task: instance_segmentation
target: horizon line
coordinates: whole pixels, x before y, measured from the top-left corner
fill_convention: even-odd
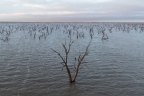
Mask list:
[[[0,23],[144,23],[144,21],[93,21],[95,22],[89,21],[77,21],[79,22],[71,21],[66,21],[60,22],[62,21],[57,22],[53,21],[54,22],[50,21],[45,22],[41,21],[37,22],[38,21],[0,21]]]

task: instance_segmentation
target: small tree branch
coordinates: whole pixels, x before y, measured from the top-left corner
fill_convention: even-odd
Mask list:
[[[85,57],[86,56],[88,55],[88,49],[91,43],[91,41],[90,41],[87,47],[86,48],[86,49],[83,55],[81,53],[78,58],[78,63],[76,68],[76,72],[74,78],[73,77],[73,81],[74,83],[76,79],[78,74],[80,65],[82,64]]]
[[[64,63],[66,63],[63,57],[60,53],[55,50],[51,48],[51,50],[56,53],[57,53],[57,55],[61,58]]]

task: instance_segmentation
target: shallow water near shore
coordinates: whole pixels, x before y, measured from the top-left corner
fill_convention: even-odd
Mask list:
[[[144,45],[144,33],[142,29],[144,25],[139,23],[135,24],[131,23],[130,24],[116,23],[0,23],[0,87],[0,96],[144,96]],[[70,63],[73,64],[75,56],[78,56],[79,53],[84,50],[87,45],[91,39],[91,37],[89,34],[91,27],[93,34],[92,41],[89,50],[89,55],[85,59],[86,63],[81,66],[79,74],[75,84],[69,84],[68,78],[65,68],[62,72],[61,59],[50,49],[52,48],[62,53],[63,51],[61,44],[66,41],[68,41],[70,35],[74,41],[69,58]],[[105,29],[105,33],[109,38],[103,41],[102,39],[101,27]]]

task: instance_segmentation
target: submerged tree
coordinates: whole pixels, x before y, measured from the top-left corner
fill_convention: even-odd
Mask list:
[[[66,43],[62,43],[62,48],[63,46],[65,56],[64,56],[59,52],[53,49],[51,50],[54,52],[61,58],[62,62],[61,63],[66,69],[67,75],[68,73],[69,81],[70,83],[74,83],[75,82],[79,72],[81,64],[85,63],[84,60],[85,58],[88,54],[88,50],[90,46],[91,42],[92,41],[89,42],[84,52],[80,53],[77,58],[76,56],[74,59],[75,59],[75,63],[73,64],[74,68],[74,71],[70,70],[70,68],[68,64],[69,64],[68,59],[71,49],[72,45],[72,44],[75,42],[70,39],[70,40],[68,43],[64,42]]]

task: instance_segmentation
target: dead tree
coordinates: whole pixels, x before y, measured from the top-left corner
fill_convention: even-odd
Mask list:
[[[74,71],[71,71],[68,64],[69,64],[68,59],[71,48],[71,47],[74,42],[70,39],[69,43],[67,45],[66,41],[64,45],[62,42],[62,48],[63,46],[65,56],[64,56],[59,52],[53,49],[51,50],[54,52],[61,58],[62,62],[61,63],[63,66],[64,67],[66,68],[66,72],[67,72],[69,78],[69,82],[72,83],[74,83],[75,82],[79,72],[81,64],[85,63],[84,60],[87,55],[88,55],[88,51],[91,41],[89,43],[86,48],[84,52],[78,55],[80,56],[76,57],[75,58]]]

